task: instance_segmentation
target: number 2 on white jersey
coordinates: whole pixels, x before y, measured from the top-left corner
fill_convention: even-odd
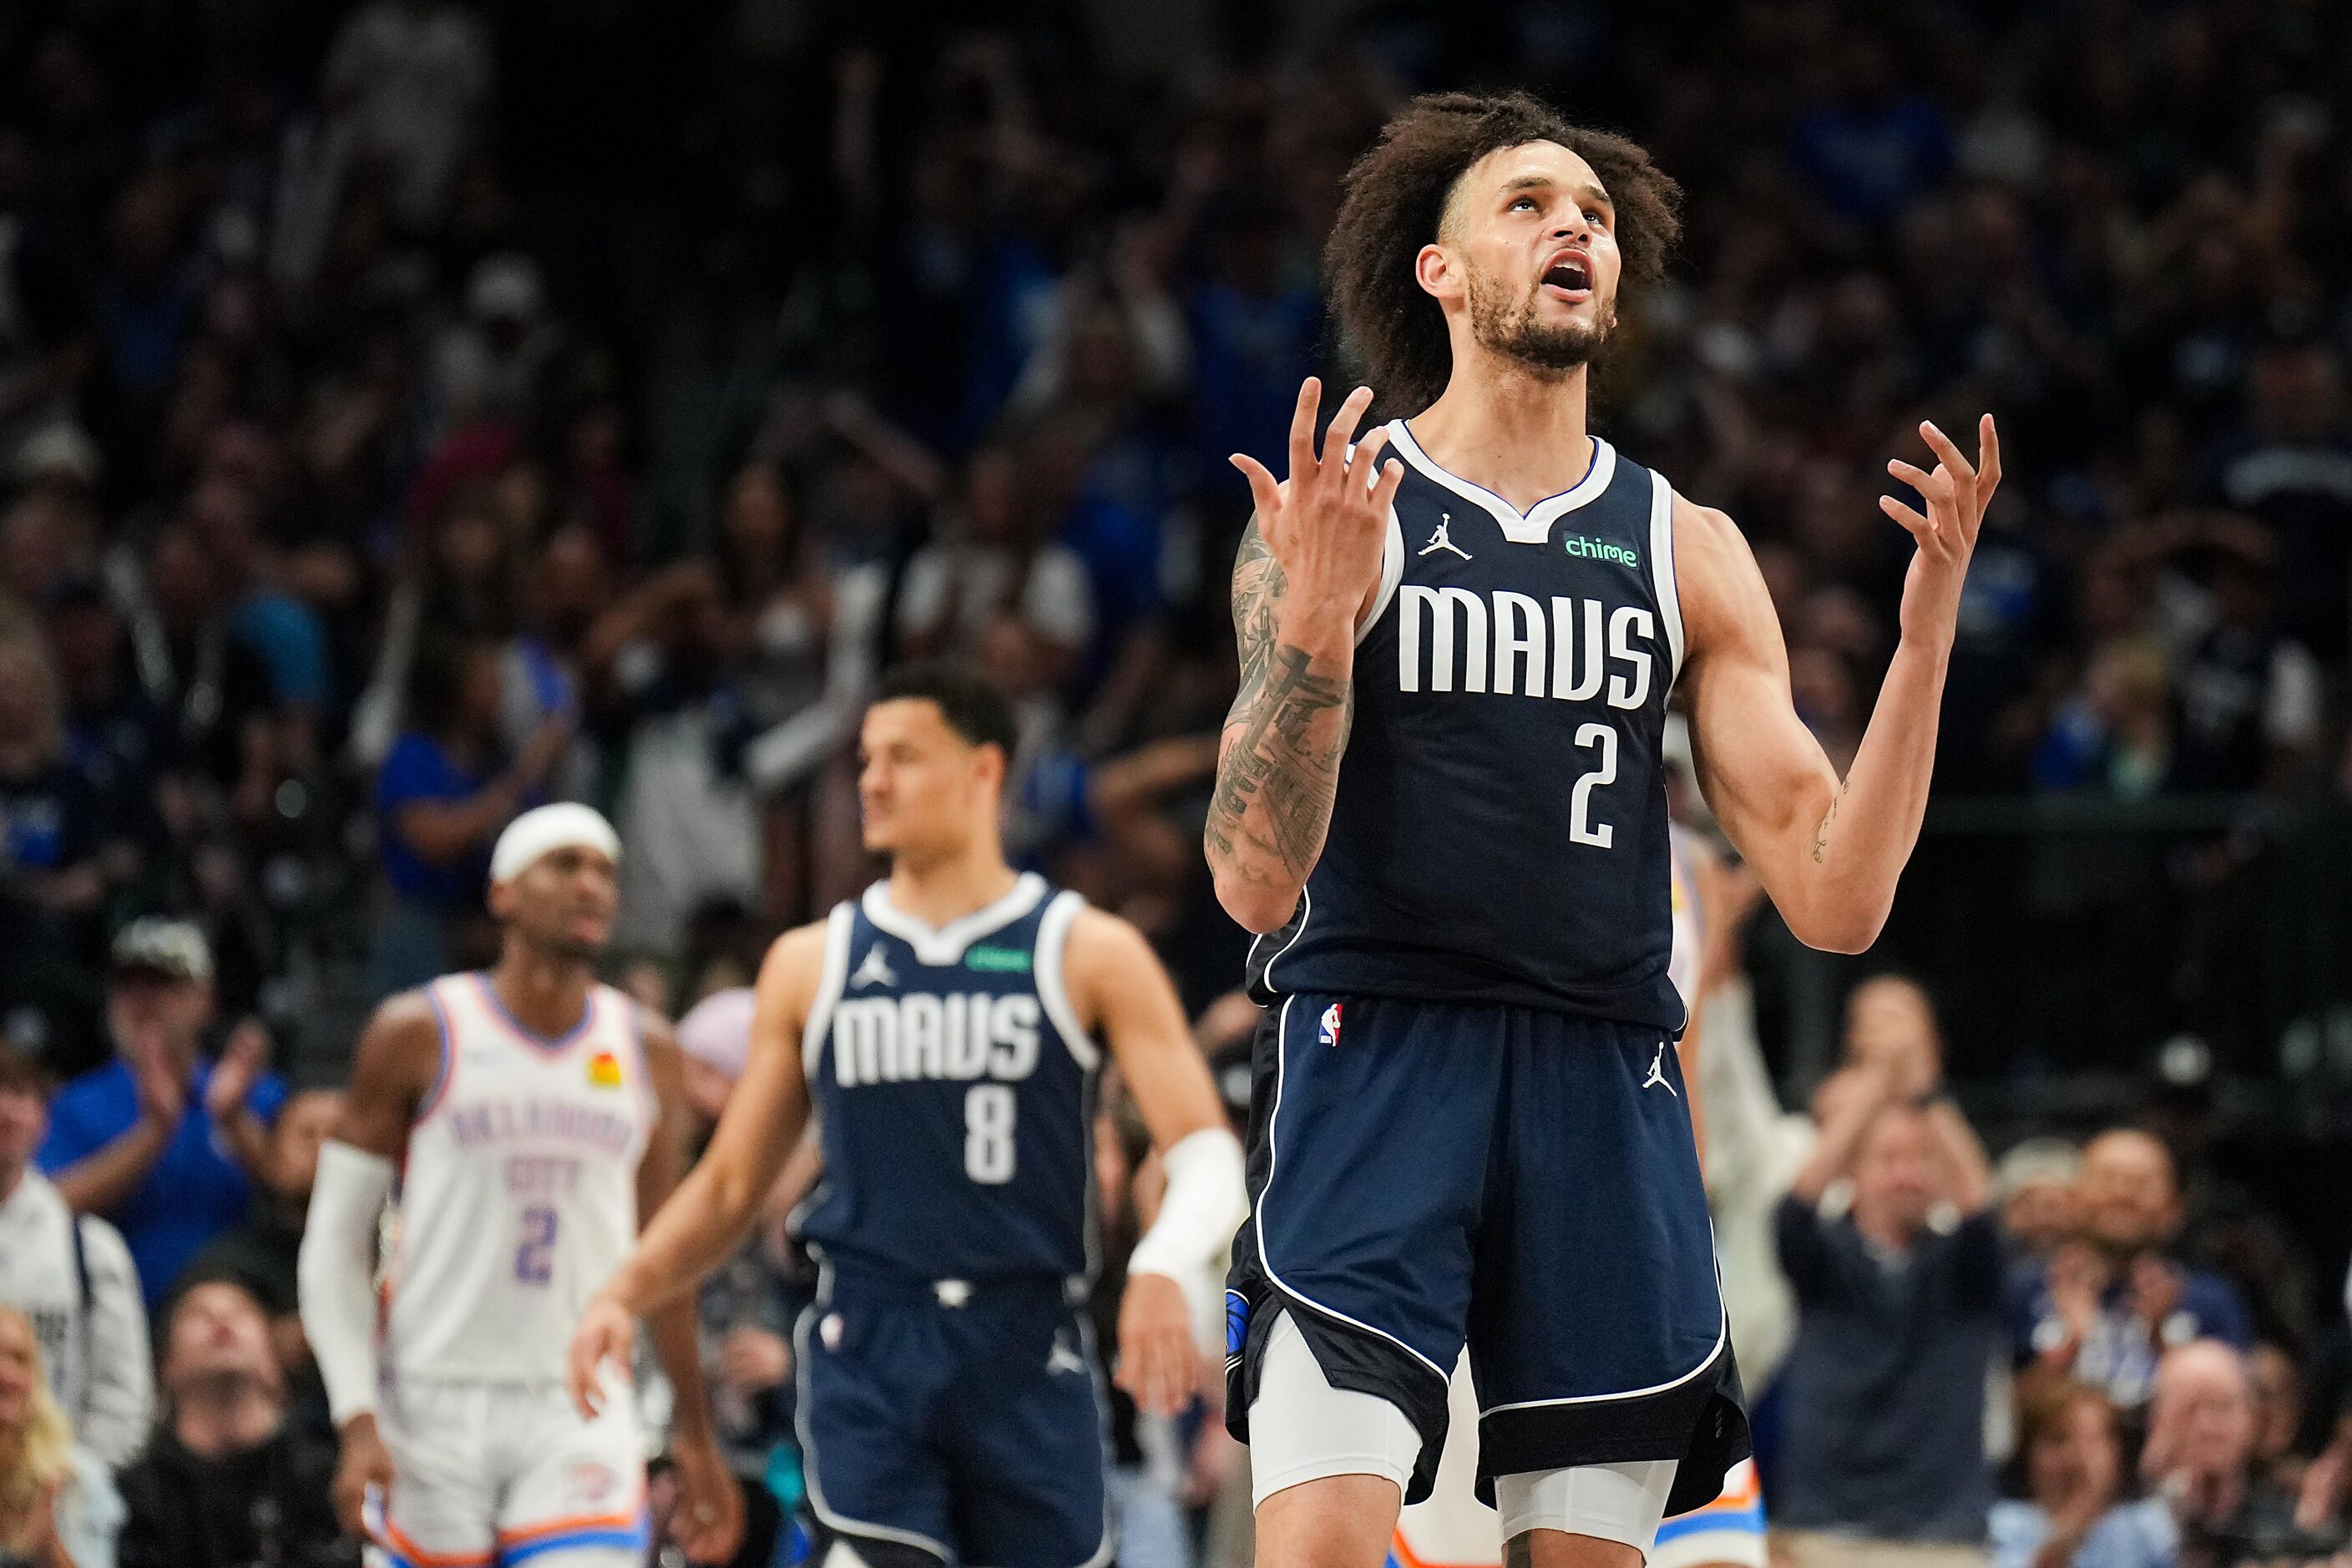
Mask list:
[[[530,1285],[547,1285],[552,1275],[551,1260],[559,1220],[558,1211],[548,1205],[532,1205],[521,1210],[521,1238],[515,1256],[515,1276],[520,1282]]]

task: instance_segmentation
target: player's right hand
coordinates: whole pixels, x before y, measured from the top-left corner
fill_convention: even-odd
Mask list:
[[[635,1316],[606,1294],[600,1293],[591,1300],[582,1315],[567,1355],[566,1383],[576,1407],[584,1419],[594,1419],[601,1412],[605,1394],[602,1370],[608,1362],[626,1375],[633,1363]]]
[[[1360,385],[1344,401],[1327,429],[1320,456],[1316,451],[1314,425],[1321,390],[1318,379],[1309,376],[1301,386],[1290,432],[1288,479],[1281,484],[1257,459],[1237,452],[1230,459],[1251,483],[1260,535],[1286,574],[1285,608],[1317,615],[1344,616],[1349,627],[1379,579],[1389,510],[1403,476],[1402,465],[1391,457],[1383,468],[1380,458],[1389,437],[1385,427],[1375,429],[1349,452],[1349,443],[1374,395]]]
[[[331,1491],[331,1502],[344,1532],[354,1540],[366,1541],[365,1508],[369,1488],[375,1488],[381,1500],[388,1501],[394,1480],[394,1466],[373,1414],[362,1414],[349,1419],[340,1430],[340,1456]]]

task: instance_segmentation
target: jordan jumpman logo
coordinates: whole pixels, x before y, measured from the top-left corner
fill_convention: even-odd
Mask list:
[[[1421,556],[1425,556],[1442,550],[1454,553],[1465,562],[1472,559],[1469,553],[1453,542],[1450,538],[1450,513],[1442,513],[1440,523],[1429,541],[1417,553]]]

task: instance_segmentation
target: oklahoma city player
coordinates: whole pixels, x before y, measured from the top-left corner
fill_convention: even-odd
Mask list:
[[[342,1441],[334,1499],[347,1528],[372,1540],[391,1568],[464,1568],[532,1559],[570,1568],[619,1568],[646,1560],[645,1454],[629,1398],[609,1399],[600,1418],[583,1422],[563,1391],[562,1352],[582,1309],[679,1178],[685,1106],[679,1053],[667,1025],[593,975],[617,903],[617,837],[604,818],[585,806],[560,804],[527,813],[508,827],[492,852],[489,903],[506,928],[501,959],[491,972],[448,975],[383,1003],[361,1037],[346,1112],[321,1154],[299,1265],[301,1312]],[[740,1531],[740,1499],[710,1436],[690,1298],[654,1320],[656,1348],[677,1394],[672,1448],[681,1492],[677,1534],[692,1556],[723,1562]],[[380,1360],[373,1342],[373,1241],[396,1184],[399,1219]]]

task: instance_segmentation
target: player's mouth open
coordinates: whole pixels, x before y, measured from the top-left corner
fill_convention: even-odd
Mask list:
[[[1589,263],[1583,256],[1574,253],[1566,253],[1554,258],[1543,275],[1542,286],[1556,296],[1574,302],[1591,299],[1591,275]]]

